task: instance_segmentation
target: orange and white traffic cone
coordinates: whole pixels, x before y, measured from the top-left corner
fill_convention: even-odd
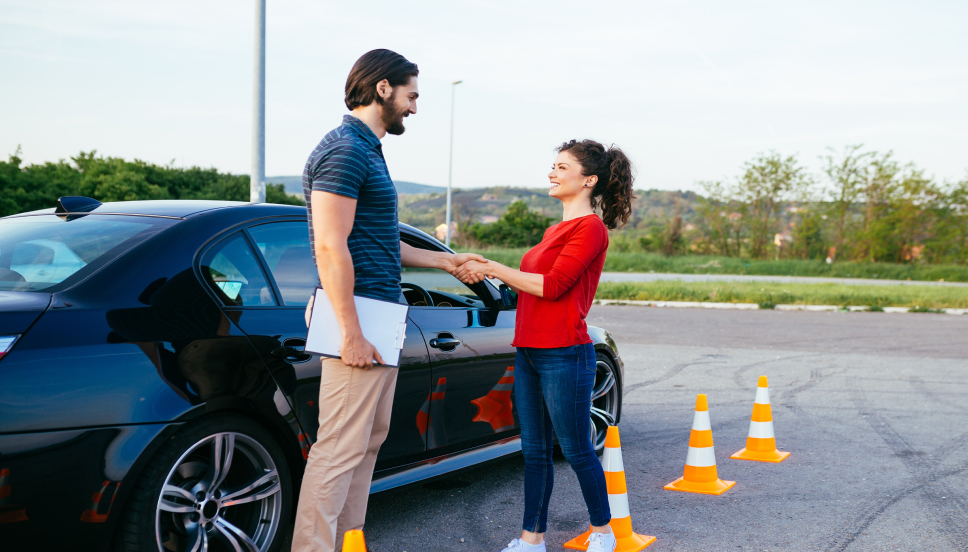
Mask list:
[[[19,506],[8,504],[12,491],[12,486],[10,480],[10,468],[4,468],[0,470],[0,523],[8,523],[24,521],[28,521],[29,519],[26,514],[26,509]]]
[[[698,394],[696,403],[694,419],[689,442],[689,447],[683,476],[663,487],[667,490],[719,495],[735,485],[735,481],[724,481],[718,478],[707,399],[706,394]]]
[[[746,447],[735,453],[729,458],[746,460],[779,463],[789,456],[789,452],[778,451],[776,445],[767,377],[760,375],[756,393]]]
[[[435,390],[429,394],[416,416],[416,423],[421,436],[426,436],[427,449],[443,446],[448,443],[445,430],[444,415],[444,401],[446,389],[446,378],[442,377],[438,380]]]
[[[105,480],[100,490],[92,495],[92,502],[90,508],[84,511],[79,520],[86,523],[103,523],[107,520],[116,495],[121,482],[117,482],[106,512],[102,514],[98,513],[100,503],[105,493],[111,484],[111,481]]]
[[[308,438],[306,434],[301,431],[298,435],[298,441],[301,451],[302,456],[304,460],[308,460],[309,453],[311,445],[308,442]]]
[[[633,532],[628,501],[626,481],[622,456],[619,433],[617,426],[608,426],[602,463],[605,474],[609,505],[612,517],[609,524],[617,542],[615,552],[639,552],[656,541],[656,537],[637,534]],[[587,541],[591,532],[590,530],[564,544],[565,548],[580,550],[587,550]]]
[[[342,550],[342,552],[367,552],[363,531],[359,530],[349,530],[344,535]]]
[[[511,396],[514,384],[514,366],[509,366],[500,380],[487,395],[471,401],[477,408],[477,412],[472,421],[489,423],[495,432],[499,432],[512,429],[514,425]]]

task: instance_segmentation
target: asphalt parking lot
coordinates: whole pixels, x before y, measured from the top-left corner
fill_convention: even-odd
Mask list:
[[[968,316],[926,314],[836,313],[667,309],[624,306],[595,306],[588,322],[611,330],[626,364],[621,434],[633,523],[637,532],[659,537],[649,551],[846,551],[968,551]],[[520,531],[523,461],[518,456],[406,491],[372,497],[365,532],[371,552],[498,551]],[[735,487],[719,497],[666,491],[661,487],[682,474],[696,393],[708,394],[720,478],[738,481]],[[758,375],[769,376],[778,447],[793,454],[781,465],[731,460],[728,456],[744,446]],[[558,461],[547,536],[549,550],[561,550],[564,542],[587,528],[587,516],[576,479],[565,461]]]

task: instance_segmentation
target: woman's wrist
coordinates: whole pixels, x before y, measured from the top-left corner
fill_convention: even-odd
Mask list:
[[[498,273],[504,265],[490,259],[487,263],[483,263],[482,267],[482,273],[487,276],[492,277],[497,277]]]

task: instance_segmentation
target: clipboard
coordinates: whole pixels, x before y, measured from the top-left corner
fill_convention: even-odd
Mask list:
[[[400,358],[405,338],[409,305],[362,297],[354,296],[357,314],[364,337],[375,347],[385,362],[384,366],[399,367]],[[342,340],[342,333],[331,302],[322,288],[316,288],[304,351],[330,358],[340,358],[340,347]]]

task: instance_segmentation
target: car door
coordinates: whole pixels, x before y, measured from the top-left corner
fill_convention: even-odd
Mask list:
[[[444,454],[492,441],[504,435],[511,436],[518,430],[517,415],[513,407],[513,369],[515,352],[511,345],[514,329],[514,311],[500,308],[487,284],[467,286],[446,272],[437,270],[403,268],[402,278],[403,290],[411,306],[410,318],[420,329],[427,341],[432,373],[432,392],[428,394],[425,408],[428,454],[434,455]],[[418,247],[434,248],[406,235],[403,239]],[[429,305],[420,289],[430,294],[433,305]]]
[[[317,272],[310,253],[307,222],[302,219],[272,221],[249,226],[245,231],[268,274],[279,303],[279,307],[250,309],[241,315],[239,324],[247,334],[273,347],[260,349],[260,354],[270,363],[282,362],[293,367],[294,373],[292,400],[295,412],[304,431],[305,453],[316,439],[319,409],[320,357],[304,352],[306,334],[305,307],[317,284]],[[431,373],[427,349],[417,325],[409,324],[407,330],[395,394],[389,434],[380,452],[377,463],[377,470],[419,460],[426,450],[425,438],[414,421],[429,390]]]

